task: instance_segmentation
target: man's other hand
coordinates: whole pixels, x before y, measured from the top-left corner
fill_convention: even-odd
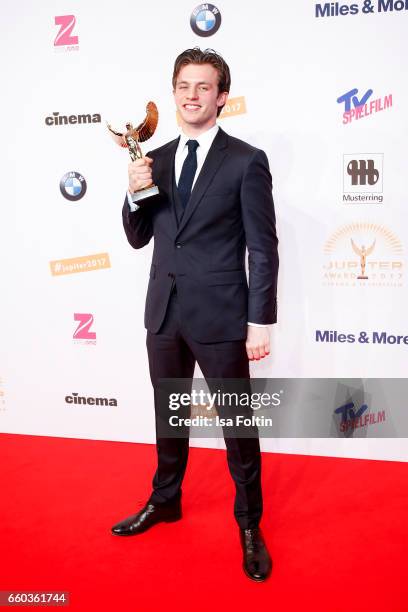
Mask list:
[[[270,354],[270,333],[268,327],[260,327],[249,325],[247,327],[247,333],[246,348],[249,361],[250,360],[258,360]]]
[[[129,183],[129,189],[130,193],[133,193],[151,185],[153,181],[152,178],[152,170],[151,166],[154,160],[146,156],[130,163],[128,167]]]

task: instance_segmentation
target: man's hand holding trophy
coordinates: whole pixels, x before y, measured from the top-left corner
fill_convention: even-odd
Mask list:
[[[158,187],[154,185],[152,175],[152,159],[143,155],[139,143],[147,141],[155,132],[158,122],[158,109],[154,102],[150,101],[146,107],[146,117],[142,123],[135,128],[130,122],[126,124],[126,132],[123,133],[113,130],[110,124],[107,125],[110,133],[115,142],[121,146],[128,149],[130,156],[132,160],[128,167],[129,183],[129,192],[132,194],[137,194],[137,202],[153,195],[157,195],[159,191]]]

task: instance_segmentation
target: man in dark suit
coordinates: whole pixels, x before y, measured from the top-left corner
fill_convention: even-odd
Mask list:
[[[215,122],[226,102],[230,86],[229,68],[223,58],[213,51],[194,48],[181,53],[174,64],[173,91],[181,125],[181,136],[129,165],[129,189],[123,208],[123,224],[129,243],[135,248],[144,247],[154,236],[154,248],[145,311],[145,322],[150,373],[155,395],[158,467],[153,480],[153,491],[147,503],[140,511],[111,528],[114,535],[135,535],[162,521],[174,521],[181,518],[181,486],[187,462],[189,438],[162,437],[158,429],[158,380],[165,378],[192,379],[197,361],[206,379],[249,379],[249,360],[264,358],[269,352],[269,324],[276,323],[277,311],[276,297],[278,258],[271,176],[266,155],[263,151],[225,133]],[[262,510],[261,465],[258,432],[249,437],[225,437],[228,464],[236,489],[234,512],[240,531],[245,573],[254,580],[263,581],[270,575],[272,563],[259,527]],[[145,198],[143,190],[153,183],[160,189],[157,195]],[[246,247],[249,255],[249,287],[245,270]]]

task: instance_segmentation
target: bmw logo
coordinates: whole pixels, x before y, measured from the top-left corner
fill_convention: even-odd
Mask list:
[[[76,201],[81,199],[85,195],[87,188],[86,180],[82,175],[77,172],[71,172],[73,171],[67,173],[61,178],[60,183],[60,190],[63,196],[67,199],[71,201]]]
[[[191,15],[190,22],[191,27],[195,34],[202,37],[207,37],[216,33],[221,25],[221,15],[217,7],[211,4],[201,4],[195,8]]]

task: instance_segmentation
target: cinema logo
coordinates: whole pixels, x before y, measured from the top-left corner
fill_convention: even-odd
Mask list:
[[[329,237],[324,246],[324,258],[322,279],[324,286],[363,287],[401,287],[403,283],[404,262],[403,257],[403,247],[397,236],[385,226],[372,223],[358,222],[341,226]]]
[[[60,276],[77,273],[93,271],[103,269],[107,269],[111,267],[110,261],[108,253],[100,253],[95,255],[83,256],[74,258],[57,260],[49,262],[51,273],[54,276]]]
[[[391,108],[393,104],[392,93],[379,98],[372,98],[373,90],[369,89],[363,94],[356,88],[354,88],[343,94],[337,99],[337,103],[343,105],[342,124],[348,124],[353,121],[362,119],[374,114]]]
[[[73,34],[73,30],[76,24],[76,19],[74,15],[63,15],[61,16],[55,16],[54,20],[55,26],[59,27],[59,30],[54,41],[54,50],[57,52],[64,52],[79,51],[79,41],[78,36]]]
[[[101,115],[97,113],[91,114],[66,115],[62,115],[58,112],[53,112],[52,114],[46,117],[44,121],[47,126],[75,125],[78,124],[80,125],[87,124],[101,123]]]
[[[5,390],[5,386],[4,379],[0,377],[0,414],[6,411],[6,407]]]
[[[334,414],[337,428],[339,432],[349,434],[356,430],[361,428],[366,429],[371,426],[383,424],[386,420],[386,415],[385,410],[374,412],[370,411],[367,404],[362,404],[358,409],[353,402],[349,402],[335,409]]]
[[[91,397],[81,396],[77,393],[73,393],[65,397],[65,401],[67,404],[82,405],[108,406],[117,406],[118,404],[117,399],[113,398],[97,397]]]
[[[79,344],[77,343],[89,345],[89,344],[96,345],[96,333],[90,330],[94,322],[94,318],[92,314],[78,313],[74,313],[74,321],[78,322],[78,325],[73,335],[74,343]]]
[[[358,154],[343,154],[343,203],[348,204],[379,204],[383,203],[383,153],[374,154],[362,153]]]

